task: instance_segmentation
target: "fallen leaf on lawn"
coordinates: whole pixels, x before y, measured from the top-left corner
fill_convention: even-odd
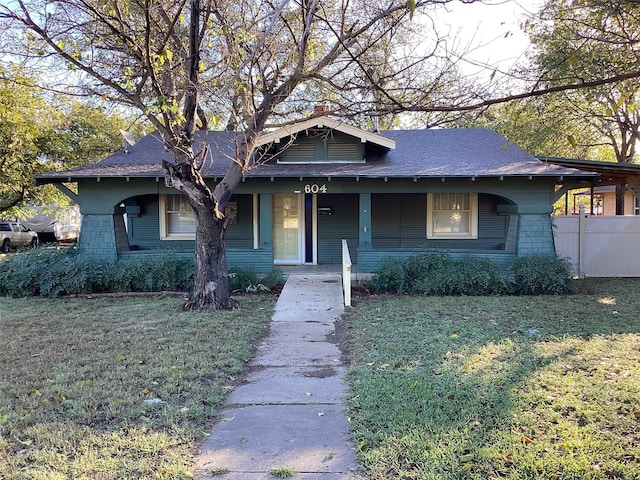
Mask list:
[[[532,439],[529,439],[531,438],[525,436],[521,436],[520,439],[522,443],[528,444],[532,443]]]
[[[447,396],[448,401],[449,400],[453,400],[455,399],[455,395],[453,394],[451,394]]]

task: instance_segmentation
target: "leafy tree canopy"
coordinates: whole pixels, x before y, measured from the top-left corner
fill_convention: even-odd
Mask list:
[[[18,69],[0,71],[0,215],[7,218],[19,216],[25,207],[39,205],[65,205],[69,200],[52,186],[34,187],[33,175],[50,171],[70,168],[98,161],[122,146],[123,140],[118,130],[131,125],[124,118],[78,100],[48,94],[34,85],[33,78],[25,75]]]
[[[640,6],[636,0],[549,0],[536,19],[528,23],[531,39],[536,50],[534,61],[539,73],[539,80],[546,88],[573,82],[582,83],[605,77],[616,77],[637,70],[640,57],[637,46],[640,41]],[[582,132],[571,132],[576,143],[593,145],[597,157],[613,157],[619,162],[637,162],[636,146],[640,136],[640,81],[637,77],[586,89],[567,91],[553,100],[567,109],[563,116],[583,125]],[[614,154],[610,156],[601,148],[606,143]],[[594,138],[593,131],[600,133]]]

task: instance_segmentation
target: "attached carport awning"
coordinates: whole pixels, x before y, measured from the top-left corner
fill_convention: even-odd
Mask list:
[[[590,172],[598,173],[601,176],[598,185],[619,185],[623,184],[630,185],[640,185],[640,164],[608,162],[577,159],[571,159],[555,157],[537,157],[542,161],[550,164],[577,169]]]

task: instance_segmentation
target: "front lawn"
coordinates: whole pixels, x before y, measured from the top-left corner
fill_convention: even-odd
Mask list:
[[[359,459],[373,480],[392,479],[636,479],[640,478],[640,279],[598,280],[579,280],[579,294],[568,296],[514,297],[420,297],[400,296],[362,297],[347,319],[351,366],[348,380],[352,390],[348,406]]]
[[[49,299],[40,298],[0,299],[0,478],[48,480],[78,478],[120,479],[125,478],[186,479],[192,477],[193,455],[198,444],[209,433],[218,408],[251,357],[254,342],[266,333],[276,299],[273,295],[243,296],[240,311],[197,313],[180,311],[182,299],[166,297],[73,298]]]

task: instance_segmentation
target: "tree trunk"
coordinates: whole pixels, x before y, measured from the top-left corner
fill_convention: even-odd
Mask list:
[[[225,240],[228,221],[220,212],[224,207],[224,203],[216,202],[203,180],[198,170],[193,168],[191,164],[181,158],[181,162],[176,164],[163,160],[163,167],[166,173],[165,180],[167,186],[175,188],[186,196],[193,210],[196,217],[194,272],[194,289],[189,299],[182,308],[186,310],[203,310],[211,308],[220,309],[231,309],[237,306],[236,302],[231,298],[228,283]],[[183,147],[182,152],[191,151]]]
[[[226,256],[225,241],[227,222],[226,218],[217,218],[209,209],[202,207],[194,208],[197,219],[197,225],[195,241],[195,268],[194,289],[189,299],[182,308],[186,310],[201,310],[210,308],[221,309],[231,309],[236,307],[237,303],[231,298],[228,283]]]

